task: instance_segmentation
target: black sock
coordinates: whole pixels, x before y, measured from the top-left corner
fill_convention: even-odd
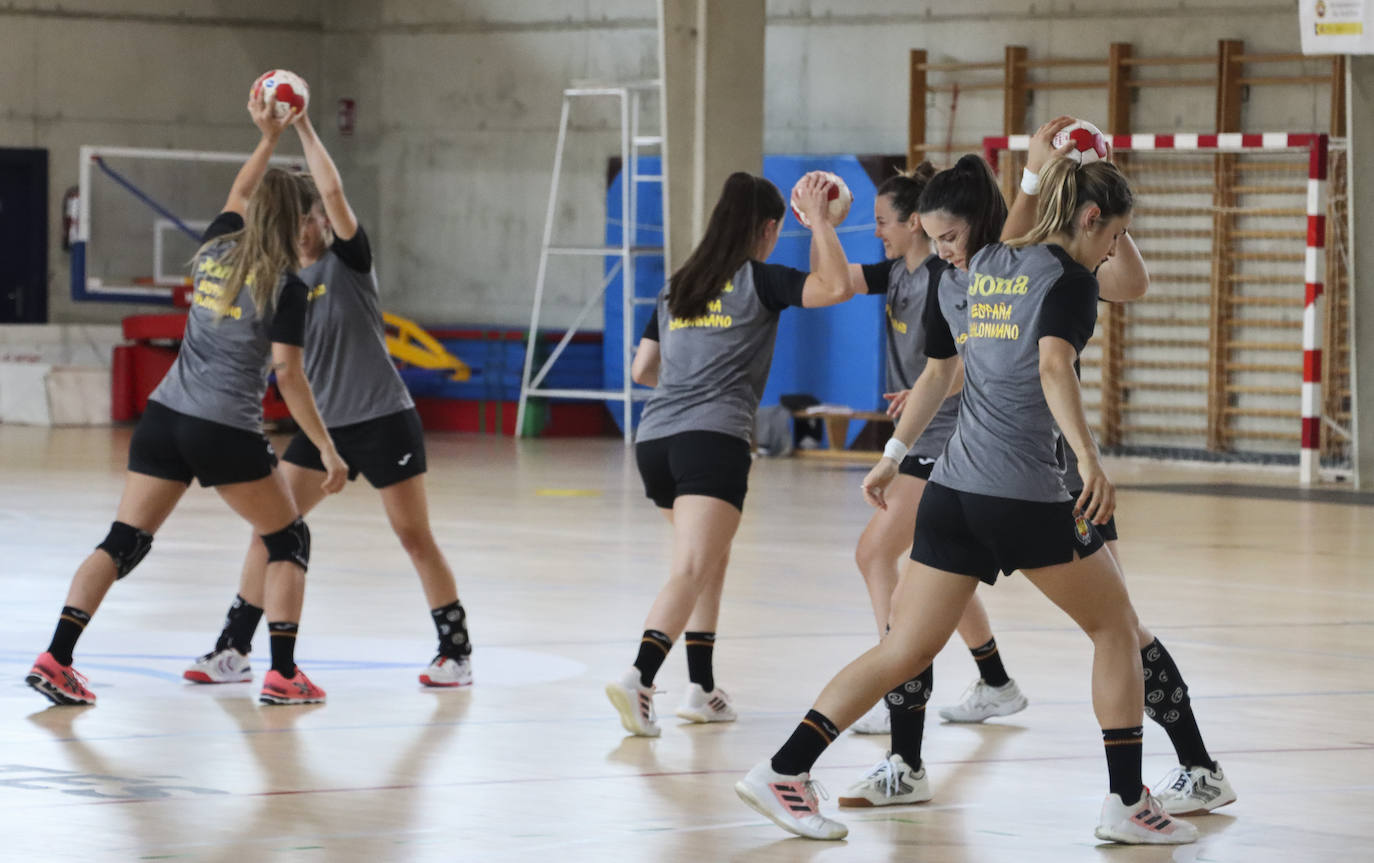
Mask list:
[[[1108,768],[1110,792],[1119,795],[1124,805],[1133,805],[1139,801],[1143,786],[1141,769],[1143,745],[1143,730],[1141,725],[1129,728],[1104,729],[1102,733]]]
[[[263,609],[248,602],[240,595],[236,596],[227,613],[223,628],[215,647],[216,651],[232,648],[245,655],[251,654],[251,642],[257,626],[263,615]]]
[[[684,634],[690,682],[698,684],[705,692],[712,692],[714,688],[713,665],[714,632],[689,631]]]
[[[295,676],[294,650],[299,626],[298,622],[268,622],[268,628],[271,645],[271,668],[289,679]]]
[[[813,709],[809,711],[788,740],[771,759],[771,766],[774,771],[786,775],[793,775],[809,772],[817,759],[839,734],[838,728],[824,715]]]
[[[672,640],[663,632],[653,629],[644,631],[634,667],[640,671],[641,686],[649,687],[653,685],[654,677],[664,662],[672,646]]]
[[[1157,638],[1141,651],[1146,695],[1145,714],[1165,729],[1174,747],[1180,764],[1186,767],[1203,766],[1210,770],[1216,770],[1216,763],[1211,760],[1193,713],[1186,683],[1169,653]]]
[[[458,659],[462,659],[470,655],[472,650],[466,624],[466,614],[460,600],[456,600],[450,604],[431,610],[431,614],[438,636],[438,655]]]
[[[978,667],[981,679],[989,686],[998,687],[1004,686],[1010,679],[1005,670],[994,637],[982,645],[971,649],[972,655]]]
[[[913,770],[920,771],[922,764],[921,754],[926,708],[931,695],[933,683],[933,665],[928,667],[916,677],[895,688],[885,696],[891,721],[891,745],[892,753],[900,756]]]
[[[53,636],[49,646],[48,651],[60,665],[68,666],[72,665],[72,653],[77,641],[90,620],[90,615],[79,609],[65,605],[62,610]]]

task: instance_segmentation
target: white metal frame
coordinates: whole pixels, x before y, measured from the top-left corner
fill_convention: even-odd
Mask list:
[[[661,80],[650,80],[623,84],[574,86],[564,90],[558,136],[526,350],[516,422],[516,435],[523,433],[527,401],[532,397],[622,401],[624,437],[627,446],[633,441],[633,403],[648,398],[650,390],[635,390],[631,376],[634,308],[656,300],[636,298],[634,280],[634,259],[643,256],[663,256],[663,247],[633,246],[634,229],[638,222],[638,183],[664,181],[666,163],[656,175],[639,174],[638,159],[642,149],[663,146],[662,136],[640,134],[641,101],[646,94],[661,91]],[[574,100],[588,98],[617,98],[620,103],[620,150],[623,179],[621,193],[622,232],[620,245],[555,245],[552,238],[571,108]],[[597,307],[617,274],[622,275],[622,387],[617,390],[544,388],[540,386],[559,357],[592,310]],[[574,321],[536,373],[533,365],[550,256],[614,256],[618,258],[598,290],[587,299]],[[663,217],[664,237],[668,231],[666,205]]]

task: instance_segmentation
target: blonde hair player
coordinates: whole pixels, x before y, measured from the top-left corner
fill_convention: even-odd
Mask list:
[[[809,769],[835,736],[887,690],[928,665],[954,629],[978,583],[1018,569],[1083,628],[1094,644],[1093,701],[1106,749],[1110,789],[1095,834],[1102,839],[1133,844],[1179,844],[1195,840],[1196,828],[1167,815],[1140,782],[1143,688],[1136,639],[1137,620],[1122,579],[1094,524],[1105,524],[1115,507],[1115,490],[1103,469],[1084,416],[1074,362],[1095,327],[1098,285],[1091,271],[1111,256],[1131,216],[1131,188],[1116,167],[1105,161],[1082,167],[1057,158],[1041,174],[1045,191],[1032,234],[985,246],[969,260],[967,279],[945,279],[925,311],[928,363],[912,391],[895,436],[904,442],[920,432],[939,408],[962,360],[965,380],[959,422],[923,493],[917,516],[912,556],[893,601],[892,629],[886,639],[838,673],[784,746],[735,785],[742,799],[792,833],[820,839],[842,839],[848,828],[820,814]],[[1067,495],[1056,449],[1056,425],[1080,456],[1085,489],[1076,501]],[[865,498],[879,507],[896,471],[895,461],[884,457],[863,482]],[[944,244],[956,244],[961,230],[923,212],[923,221],[946,259],[959,263]]]
[[[789,306],[818,307],[838,304],[851,296],[844,252],[826,214],[829,183],[814,171],[801,180],[800,203],[810,221],[818,262],[812,274],[764,262],[775,248],[785,210],[782,196],[770,181],[741,171],[728,177],[700,242],[662,291],[633,361],[634,380],[656,387],[645,407],[637,433],[636,458],[646,493],[673,526],[671,574],[649,611],[633,666],[604,689],[627,732],[641,737],[660,735],[653,700],[653,680],[678,636],[687,631],[690,687],[678,714],[694,722],[732,721],[736,715],[728,697],[713,681],[711,653],[730,546],[740,521],[751,462],[750,441],[757,409],[768,376],[780,313]]]
[[[260,101],[247,106],[263,137],[237,175],[222,212],[203,233],[204,244],[193,262],[194,292],[183,341],[175,363],[152,394],[132,437],[124,490],[109,534],[76,571],[50,646],[35,663],[25,680],[57,704],[92,704],[97,699],[71,665],[74,645],[112,585],[130,573],[150,550],[154,536],[194,479],[215,490],[260,535],[266,558],[265,608],[271,636],[272,667],[265,677],[259,700],[271,704],[321,702],[326,694],[295,666],[294,653],[310,553],[310,534],[276,465],[277,459],[261,428],[261,406],[270,369],[293,417],[321,453],[326,472],[315,480],[319,495],[340,491],[348,472],[317,409],[303,365],[307,288],[294,272],[298,265],[295,242],[301,219],[301,185],[292,175],[266,166],[289,117],[276,118]]]
[[[296,246],[302,265],[301,277],[311,288],[306,324],[305,370],[318,399],[321,416],[350,467],[350,480],[360,473],[379,491],[390,525],[418,573],[438,639],[437,653],[418,678],[425,686],[454,687],[472,683],[466,611],[459,600],[454,576],[431,531],[425,485],[426,457],[421,418],[387,351],[377,280],[369,239],[349,204],[337,168],[305,114],[295,124],[311,175],[301,178],[310,194]],[[214,649],[197,660],[183,673],[186,679],[203,684],[252,680],[249,658],[253,633],[262,614],[266,548],[253,537],[243,565],[239,589]],[[302,513],[309,513],[322,501],[318,474],[325,469],[318,450],[307,435],[297,432],[283,453],[283,475]]]
[[[1235,801],[1238,797],[1218,763],[1210,757],[1191,705],[1186,682],[1170,654],[1143,623],[1137,628],[1146,688],[1145,713],[1168,733],[1179,762],[1153,788],[1156,797],[1170,815],[1203,814]],[[1052,146],[1053,136],[1076,121],[1073,117],[1061,116],[1041,126],[1031,139],[1020,189],[1008,215],[1008,234],[1027,234],[1034,227],[1041,172],[1054,158],[1062,158],[1073,145],[1069,143],[1057,150]],[[1130,233],[1124,233],[1118,242],[1115,255],[1097,270],[1102,300],[1111,302],[1137,300],[1148,290],[1148,271]],[[952,722],[974,722],[1009,713],[1007,695],[984,676],[970,685],[961,704],[938,710],[941,717]],[[960,635],[980,624],[986,628],[990,642],[992,635],[982,603],[975,593],[959,625]],[[1083,488],[1072,448],[1065,448],[1065,485],[1076,498]],[[1113,557],[1121,569],[1115,516],[1099,528]]]

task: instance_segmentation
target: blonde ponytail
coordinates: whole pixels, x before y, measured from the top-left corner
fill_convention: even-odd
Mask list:
[[[235,243],[217,262],[229,270],[220,293],[214,298],[212,307],[217,319],[228,315],[243,286],[247,285],[257,314],[261,317],[272,308],[277,285],[283,273],[299,267],[296,244],[300,226],[303,190],[299,180],[281,169],[269,169],[248,202],[244,228],[213,241],[231,240]]]
[[[1066,158],[1057,158],[1050,161],[1040,172],[1041,191],[1037,201],[1037,222],[1027,234],[1007,241],[1006,246],[1017,248],[1044,243],[1051,237],[1061,233],[1072,236],[1075,232],[1075,218],[1081,207],[1091,203],[1097,205],[1104,219],[1127,214],[1133,207],[1133,194],[1125,177],[1113,163],[1102,161],[1081,165]]]

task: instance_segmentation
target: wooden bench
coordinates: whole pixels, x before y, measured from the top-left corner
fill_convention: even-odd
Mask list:
[[[803,457],[858,461],[875,461],[882,454],[878,451],[853,451],[845,449],[849,424],[853,420],[894,423],[894,419],[883,412],[856,410],[823,405],[791,412],[794,419],[820,419],[824,422],[828,448],[812,450],[797,449],[793,454]]]

